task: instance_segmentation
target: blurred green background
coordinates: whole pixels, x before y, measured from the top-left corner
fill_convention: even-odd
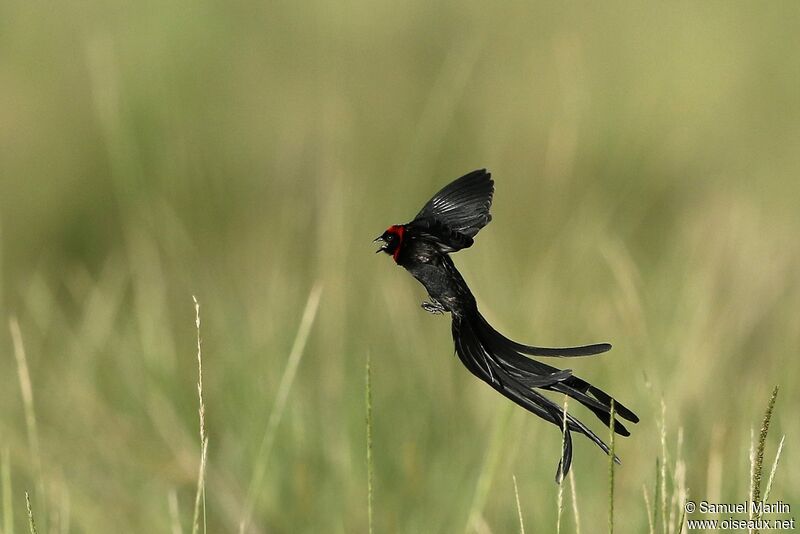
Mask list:
[[[570,364],[576,372],[611,392],[642,416],[631,437],[618,440],[617,514],[622,532],[646,531],[645,485],[653,499],[663,398],[671,463],[682,454],[690,496],[734,503],[748,496],[750,430],[758,427],[772,386],[781,385],[767,453],[770,462],[782,434],[787,444],[772,496],[800,506],[796,460],[800,325],[800,101],[799,6],[796,2],[598,3],[144,1],[140,3],[5,1],[0,5],[0,445],[5,454],[16,531],[26,525],[24,491],[30,491],[40,532],[174,532],[174,513],[189,532],[200,456],[193,294],[201,303],[208,458],[207,501],[208,532],[236,532],[243,516],[259,449],[309,294],[319,284],[322,297],[266,464],[250,532],[366,532],[365,361],[371,354],[375,532],[511,532],[518,528],[512,474],[528,532],[554,532],[557,486],[552,482],[561,440],[556,429],[511,404],[471,376],[453,356],[448,320],[421,311],[422,288],[370,242],[390,224],[405,222],[445,183],[475,168],[488,167],[497,181],[492,224],[456,260],[490,322],[514,339],[543,346],[612,341],[612,353]],[[590,442],[577,437],[573,469],[583,531],[591,533],[607,513],[607,460]],[[31,447],[8,323],[16,316],[30,368],[39,446]],[[596,431],[603,430],[585,409],[575,409]]]

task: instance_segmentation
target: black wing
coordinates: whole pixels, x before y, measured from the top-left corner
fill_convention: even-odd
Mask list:
[[[460,177],[446,186],[432,197],[417,215],[411,224],[433,236],[450,252],[471,246],[477,232],[491,221],[490,209],[494,190],[494,183],[489,172],[484,169],[480,169]]]

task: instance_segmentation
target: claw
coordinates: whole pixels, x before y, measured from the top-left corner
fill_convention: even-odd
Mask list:
[[[439,303],[434,301],[426,301],[421,304],[421,306],[424,310],[437,315],[442,314],[446,311],[443,306]]]

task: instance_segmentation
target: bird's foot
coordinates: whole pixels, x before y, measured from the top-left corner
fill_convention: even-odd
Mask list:
[[[439,303],[435,301],[426,301],[421,304],[422,308],[426,311],[433,314],[443,314],[445,311],[444,307]]]

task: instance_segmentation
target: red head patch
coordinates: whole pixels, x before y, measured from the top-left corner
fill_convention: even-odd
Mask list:
[[[391,246],[392,248],[391,253],[393,258],[397,263],[399,255],[403,242],[405,231],[405,227],[401,225],[392,225],[386,230],[386,234],[393,237]]]

